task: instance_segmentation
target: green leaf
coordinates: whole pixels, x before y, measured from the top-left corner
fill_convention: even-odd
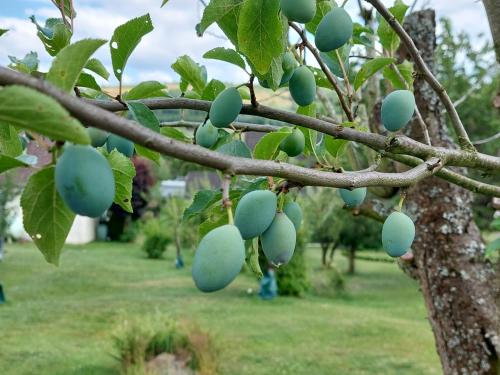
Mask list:
[[[301,130],[304,135],[305,139],[305,154],[316,155],[316,148],[317,132],[311,129],[300,126],[298,126],[298,129]],[[316,118],[316,105],[317,104],[313,103],[308,106],[302,107],[298,107],[297,113],[306,116]]]
[[[244,70],[246,69],[246,65],[244,60],[235,50],[221,47],[217,47],[207,52],[203,56],[202,58],[219,60],[227,62],[235,65],[240,67]]]
[[[377,34],[379,37],[380,42],[385,50],[389,51],[391,54],[396,51],[400,44],[400,40],[398,36],[385,19],[381,18],[377,31]],[[394,6],[389,8],[389,10],[399,23],[402,24],[407,10],[408,6],[404,4],[401,0],[396,0]]]
[[[169,0],[162,0],[162,4],[161,7],[162,7],[167,4]]]
[[[72,91],[82,71],[90,57],[96,50],[106,42],[105,40],[97,39],[84,39],[71,44],[60,51],[52,63],[50,70],[47,74],[46,79],[53,84],[63,90],[68,92]]]
[[[282,59],[281,55],[272,60],[270,68],[267,74],[266,75],[265,79],[272,90],[275,91],[280,87],[280,85],[283,75]]]
[[[52,166],[41,170],[30,177],[25,187],[21,197],[21,205],[23,212],[23,220],[25,229],[44,256],[47,262],[58,265],[62,248],[73,223],[75,215],[64,203],[58,193],[55,186],[55,167]]]
[[[134,165],[130,158],[127,157],[115,149],[110,153],[107,152],[105,148],[99,148],[99,151],[106,157],[112,169],[115,180],[115,193],[114,202],[126,211],[132,213],[133,209],[131,202],[132,200],[132,196],[133,180],[136,174]]]
[[[62,7],[65,16],[69,19],[74,18],[76,17],[76,13],[73,7],[72,6],[72,0],[58,0],[56,1],[58,5],[54,4],[59,9],[61,9],[60,4],[64,5],[63,6],[63,9]]]
[[[191,84],[194,91],[201,95],[205,87],[206,81],[202,68],[202,67],[189,57],[189,56],[185,55],[178,58],[174,64],[172,64],[172,69],[180,75],[182,79],[185,83]]]
[[[80,144],[90,144],[90,140],[86,129],[75,119],[55,100],[30,88],[18,86],[10,86],[0,90],[0,121],[21,128],[34,131],[55,140],[68,141]]]
[[[332,85],[322,70],[318,68],[310,66],[307,67],[312,71],[315,78],[316,84],[319,87],[327,88],[329,89],[333,89]]]
[[[36,25],[38,31],[37,35],[44,45],[45,49],[51,56],[55,56],[65,47],[69,44],[72,35],[70,31],[61,18],[50,18],[46,20],[44,27],[40,26],[36,21],[35,16],[31,16],[30,18],[32,22]]]
[[[109,76],[109,73],[101,61],[95,58],[90,58],[87,62],[84,68],[95,73],[107,80],[108,80]]]
[[[87,73],[83,72],[82,72],[79,77],[75,85],[75,86],[89,88],[97,91],[101,91],[101,87],[98,84],[93,76]]]
[[[207,85],[203,91],[201,97],[201,99],[211,101],[213,101],[217,96],[220,93],[225,89],[225,85],[221,81],[214,79],[212,79]]]
[[[8,29],[4,29],[0,28],[0,36],[2,36],[8,32],[10,30]]]
[[[200,238],[204,237],[207,233],[216,228],[228,223],[228,216],[227,211],[222,209],[218,209],[217,211],[213,212],[209,219],[204,221],[199,225],[198,232]]]
[[[160,132],[160,125],[159,121],[153,111],[151,110],[145,105],[139,102],[127,102],[127,106],[134,120],[140,124],[158,133]],[[160,154],[157,152],[135,143],[135,148],[138,155],[145,157],[153,161],[158,165],[160,161]]]
[[[26,167],[29,165],[24,162],[20,160],[10,156],[0,154],[0,173],[2,173],[6,171],[15,168],[22,167]]]
[[[238,26],[238,42],[239,48],[249,59],[255,67],[258,73],[265,74],[269,71],[273,58],[280,56],[284,50],[282,38],[283,31],[281,20],[279,17],[279,0],[252,0],[244,3],[241,9]]]
[[[336,6],[335,1],[329,0],[317,0],[316,7],[316,13],[313,19],[305,25],[307,31],[308,31],[314,35],[319,24],[325,15]]]
[[[394,58],[383,57],[379,57],[368,61],[363,64],[361,68],[358,72],[355,78],[354,82],[354,86],[355,90],[358,90],[366,80],[372,76],[377,72],[383,68],[395,62]]]
[[[173,139],[188,143],[191,143],[192,139],[187,136],[180,130],[173,127],[172,127],[165,126],[160,129],[161,134]]]
[[[0,123],[0,154],[6,155],[12,157],[16,157],[22,154],[23,151],[21,142],[20,141],[17,129],[5,123]]]
[[[167,89],[165,85],[157,81],[145,81],[140,83],[131,89],[127,92],[123,94],[123,100],[136,100],[148,98],[159,97],[164,97],[168,96],[163,90]]]
[[[12,62],[9,65],[10,68],[27,74],[31,74],[32,72],[37,70],[39,65],[39,61],[38,56],[36,52],[31,52],[26,54],[24,58],[20,60],[15,57],[9,55],[9,60]]]
[[[183,214],[183,220],[186,221],[204,212],[206,209],[222,199],[222,195],[220,191],[216,190],[201,190],[196,193],[190,206],[186,208]]]
[[[277,152],[280,144],[293,130],[289,127],[283,127],[278,131],[269,133],[265,135],[259,140],[254,149],[254,158],[257,159],[269,160],[273,159]]]
[[[205,30],[212,24],[216,22],[223,32],[236,47],[238,47],[238,21],[242,5],[247,0],[211,0],[207,6],[205,7],[203,15],[198,28],[199,35],[202,36]]]
[[[154,29],[149,13],[140,17],[135,18],[117,27],[114,32],[110,42],[110,47],[114,76],[121,82],[125,66],[130,56],[143,37]]]
[[[243,141],[239,140],[234,140],[224,144],[217,148],[216,151],[227,155],[246,158],[252,158],[252,154],[250,149],[248,147]]]
[[[392,67],[392,66],[384,68],[383,73],[384,78],[391,82],[392,86],[396,89],[405,89],[408,87],[413,87],[413,73],[414,71],[412,63],[406,60],[402,63],[397,65],[397,67],[401,75],[404,79],[404,82],[399,76]]]
[[[328,153],[335,158],[336,158],[343,153],[348,144],[348,141],[343,139],[337,139],[330,135],[324,135],[325,143],[324,141],[325,148]]]

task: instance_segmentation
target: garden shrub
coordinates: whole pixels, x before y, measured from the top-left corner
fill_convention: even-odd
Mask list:
[[[305,252],[307,244],[307,237],[302,229],[297,234],[297,241],[294,254],[289,263],[278,268],[276,273],[278,288],[278,294],[284,296],[292,296],[301,297],[309,288],[309,284],[307,274],[307,270],[305,256]]]
[[[147,253],[148,258],[153,259],[160,259],[163,255],[166,250],[167,246],[171,243],[172,239],[168,234],[167,229],[163,227],[162,222],[156,218],[152,218],[144,222],[143,229],[144,238],[142,246],[142,250]]]

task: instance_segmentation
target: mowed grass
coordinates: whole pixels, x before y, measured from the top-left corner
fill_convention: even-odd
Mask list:
[[[214,335],[220,351],[220,373],[229,375],[304,374],[416,374],[429,375],[441,372],[423,302],[416,283],[407,277],[393,264],[357,261],[357,276],[346,278],[347,290],[344,295],[336,296],[325,288],[328,272],[319,268],[319,249],[308,249],[307,258],[313,290],[303,298],[278,298],[272,301],[262,301],[254,294],[248,294],[246,290],[259,288],[251,274],[243,274],[224,291],[207,295],[196,291],[190,276],[191,257],[187,255],[187,268],[177,271],[173,265],[173,250],[169,249],[165,260],[147,260],[136,245],[97,243],[81,247],[68,247],[63,254],[59,268],[47,264],[32,245],[8,245],[6,259],[0,266],[0,281],[4,286],[8,303],[0,306],[0,374],[36,374],[65,375],[88,374],[117,374],[119,370],[111,337],[117,325],[127,319],[162,312],[184,321],[194,322]],[[345,269],[345,259],[337,253],[337,266]]]

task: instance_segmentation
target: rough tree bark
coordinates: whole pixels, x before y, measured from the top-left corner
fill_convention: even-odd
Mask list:
[[[444,374],[497,374],[500,370],[499,364],[500,344],[499,324],[500,316],[497,304],[499,293],[498,283],[492,265],[484,260],[484,245],[479,231],[472,217],[472,193],[433,177],[420,182],[409,191],[405,207],[416,222],[417,234],[413,247],[416,275],[421,287],[442,365]],[[417,77],[414,87],[418,105],[426,122],[434,146],[454,147],[448,135],[445,119],[442,115],[442,105],[434,92],[424,80]],[[431,9],[413,13],[406,18],[405,27],[415,42],[426,63],[432,68],[436,41],[435,32],[435,13]],[[421,140],[423,136],[415,120],[410,129],[410,137]]]

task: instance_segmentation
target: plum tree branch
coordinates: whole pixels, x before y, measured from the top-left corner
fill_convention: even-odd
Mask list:
[[[51,96],[63,106],[76,118],[86,125],[94,127],[128,138],[134,142],[166,155],[182,160],[217,169],[225,174],[234,175],[274,176],[283,178],[301,185],[353,188],[368,186],[392,186],[399,187],[411,185],[437,172],[444,164],[441,159],[434,157],[407,171],[400,173],[386,173],[373,171],[364,173],[347,172],[339,173],[306,168],[290,164],[273,161],[249,159],[231,156],[212,151],[199,146],[178,141],[164,136],[132,121],[70,95],[56,88],[47,82],[30,77],[4,68],[0,68],[0,84],[17,84],[21,82],[25,85]],[[5,77],[11,77],[10,81]]]
[[[425,62],[415,44],[403,27],[384,5],[381,0],[364,0],[374,7],[398,35],[412,57],[415,64],[419,72],[436,93],[445,107],[451,120],[454,130],[458,137],[461,148],[465,150],[475,151],[475,149],[471,142],[463,124],[453,103],[447,92],[440,82],[438,81]]]
[[[229,174],[263,175],[281,177],[302,185],[313,185],[352,188],[366,186],[387,186],[400,187],[410,185],[439,171],[446,162],[450,160],[460,165],[465,164],[469,166],[477,164],[490,169],[500,170],[500,159],[481,154],[430,147],[405,137],[398,137],[390,139],[380,135],[360,132],[316,119],[262,106],[255,108],[250,105],[244,106],[243,112],[249,114],[288,122],[310,127],[346,139],[357,141],[384,152],[393,152],[387,154],[390,158],[405,157],[394,152],[401,148],[409,148],[416,155],[428,161],[424,163],[416,158],[412,159],[418,165],[409,171],[401,173],[384,173],[373,171],[365,173],[351,172],[337,173],[305,168],[290,164],[271,161],[256,160],[234,157],[208,150],[198,146],[181,142],[165,137],[142,126],[138,126],[136,122],[115,115],[108,110],[121,111],[126,110],[122,103],[110,101],[89,101],[77,98],[58,89],[47,82],[0,66],[0,85],[22,85],[46,94],[55,99],[75,117],[85,124],[123,136],[137,143],[167,155],[183,160],[214,168]],[[184,108],[208,111],[210,107],[210,102],[181,98],[179,99],[152,99],[141,101],[153,109],[164,108]],[[498,189],[489,188],[484,191],[493,195],[500,196]],[[468,184],[478,191],[478,182]]]
[[[354,117],[351,109],[346,102],[337,80],[330,70],[326,65],[322,59],[318,50],[309,42],[305,31],[296,24],[292,22],[289,22],[290,27],[291,27],[298,33],[302,40],[303,45],[311,52],[317,61],[329,82],[332,84],[333,88],[337,94],[340,103],[342,108],[346,115],[349,121],[354,121]]]
[[[242,122],[234,122],[230,125],[234,128],[243,132],[250,132],[248,131],[257,132],[263,132],[267,133],[270,132],[277,131],[281,128],[278,126],[266,124],[258,124]],[[200,122],[196,122],[180,120],[181,121],[175,121],[163,122],[159,125],[162,127],[175,127],[192,128],[196,128],[203,124]]]

